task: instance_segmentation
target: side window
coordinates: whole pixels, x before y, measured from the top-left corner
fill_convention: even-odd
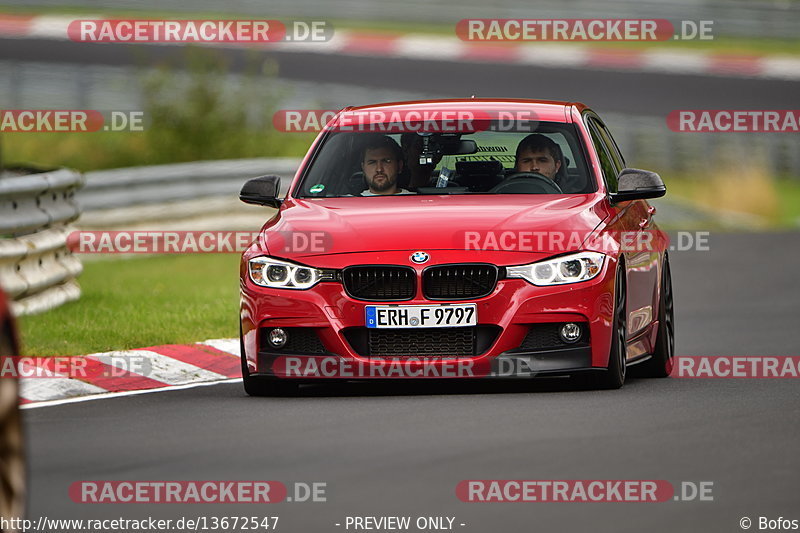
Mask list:
[[[599,158],[603,174],[608,188],[610,192],[617,192],[617,177],[619,170],[612,159],[600,133],[596,123],[593,119],[589,118],[587,122],[589,126],[590,132],[594,146]]]
[[[611,156],[617,163],[620,170],[626,167],[626,163],[616,142],[605,124],[598,121],[596,123],[600,133],[603,138]]]

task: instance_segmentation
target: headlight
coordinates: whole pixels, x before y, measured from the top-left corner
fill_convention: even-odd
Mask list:
[[[597,252],[582,252],[525,265],[508,267],[506,269],[508,278],[522,278],[535,285],[542,286],[574,283],[589,280],[597,276],[602,268],[605,255]]]
[[[318,269],[261,256],[248,261],[250,278],[257,285],[274,288],[301,289],[307,289],[322,281],[336,281],[336,270]]]

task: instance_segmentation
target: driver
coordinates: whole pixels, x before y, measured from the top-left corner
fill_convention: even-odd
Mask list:
[[[389,136],[379,136],[372,139],[362,148],[361,157],[361,166],[368,189],[361,192],[361,196],[369,196],[403,194],[415,194],[405,189],[399,188],[397,184],[398,176],[403,168],[403,154],[400,146]]]
[[[560,185],[557,175],[562,165],[563,155],[560,146],[550,138],[540,134],[532,134],[525,137],[518,145],[516,150],[515,167],[515,172],[531,172],[540,174]]]

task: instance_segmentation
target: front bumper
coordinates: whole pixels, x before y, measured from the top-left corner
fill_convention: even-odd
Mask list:
[[[241,320],[244,352],[250,374],[295,378],[334,377],[353,379],[376,377],[528,377],[545,374],[564,374],[607,366],[612,336],[613,293],[616,265],[608,258],[599,276],[589,281],[567,285],[544,287],[534,286],[521,279],[500,279],[491,295],[468,301],[477,304],[479,329],[495,331],[487,341],[476,343],[475,353],[464,357],[445,355],[408,353],[400,357],[373,357],[353,339],[365,331],[365,306],[390,302],[367,302],[349,298],[340,282],[323,282],[308,290],[270,289],[253,284],[246,275],[242,276]],[[268,347],[264,341],[265,332],[274,327],[311,330],[319,342],[299,351],[282,352]],[[531,343],[529,335],[534,329],[564,322],[578,322],[586,333],[575,345]],[[446,303],[417,297],[411,300],[391,303],[401,305],[435,305]],[[287,374],[287,369],[300,369],[302,373]]]

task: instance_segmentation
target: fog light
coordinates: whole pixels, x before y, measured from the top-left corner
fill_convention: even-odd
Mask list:
[[[288,339],[288,335],[284,329],[280,328],[275,328],[270,331],[268,339],[270,344],[271,345],[276,348],[280,348],[284,346]]]
[[[581,335],[581,327],[574,323],[565,323],[560,329],[560,336],[562,340],[566,343],[575,343],[580,339]]]

